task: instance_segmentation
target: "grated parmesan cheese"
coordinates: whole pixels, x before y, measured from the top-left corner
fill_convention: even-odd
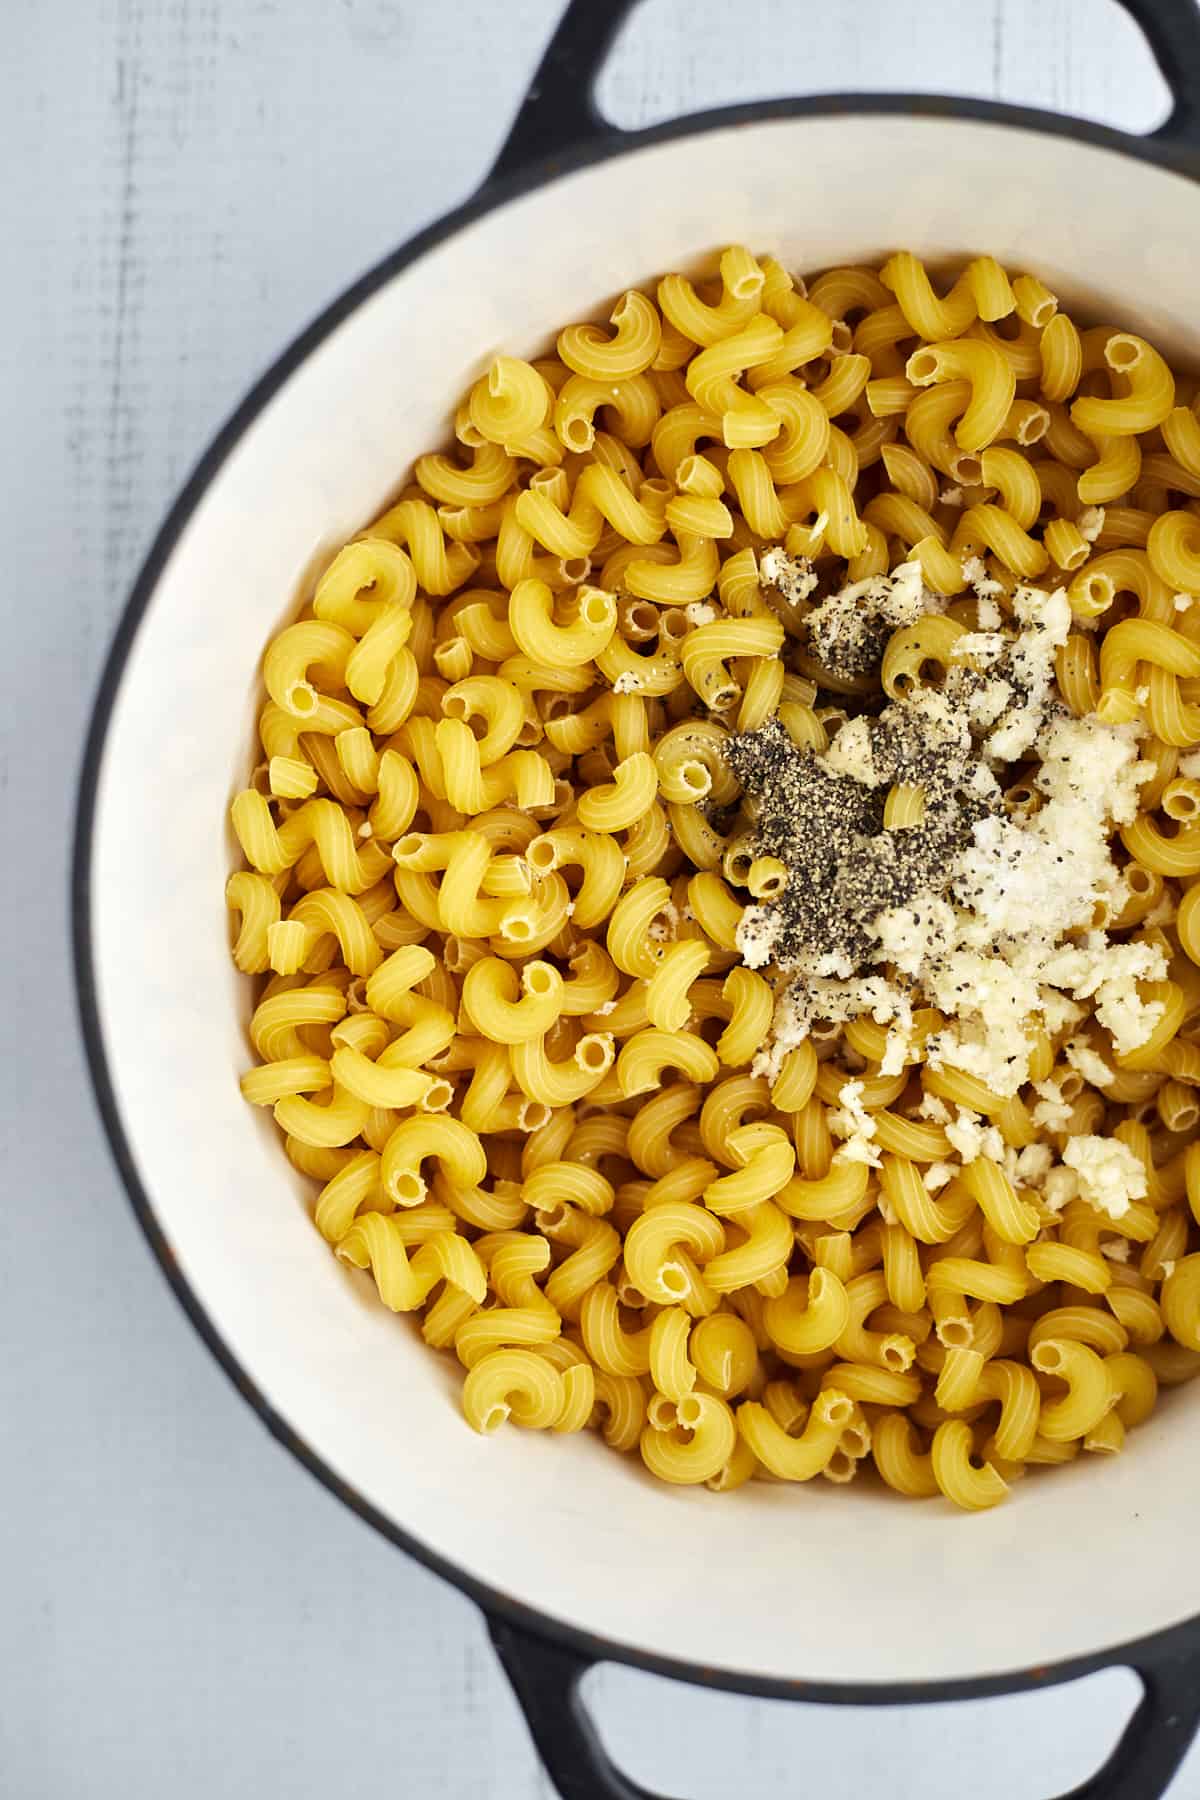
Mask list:
[[[808,1037],[814,1021],[842,1022],[867,1015],[880,1025],[893,1025],[910,1036],[913,1023],[911,998],[883,976],[875,975],[846,980],[832,979],[814,976],[784,988],[776,1002],[771,1028],[766,1043],[751,1063],[751,1075],[775,1081],[787,1055]]]
[[[1053,1213],[1060,1213],[1079,1193],[1079,1181],[1074,1169],[1059,1165],[1051,1169],[1043,1181],[1041,1193],[1043,1201]]]
[[[1122,1140],[1091,1135],[1083,1135],[1071,1138],[1063,1149],[1063,1163],[1077,1175],[1081,1197],[1091,1205],[1113,1218],[1121,1218],[1129,1209],[1131,1201],[1144,1198],[1147,1191],[1147,1177],[1142,1163]]]
[[[882,1077],[887,1078],[900,1074],[910,1060],[912,1045],[911,1034],[904,1031],[902,1027],[893,1026],[888,1032],[885,1041],[884,1054],[880,1063],[879,1072]]]
[[[759,562],[760,579],[777,590],[791,605],[803,602],[815,590],[819,579],[808,558],[792,558],[780,547],[776,546],[764,552]]]
[[[1023,629],[1011,645],[1007,668],[1018,691],[1026,696],[1020,705],[1012,709],[985,742],[985,753],[992,759],[1008,762],[1020,760],[1033,746],[1055,684],[1055,650],[1066,643],[1073,620],[1065,589],[1052,592],[1021,586],[1013,595],[1014,612]]]
[[[828,1110],[827,1122],[832,1135],[842,1140],[839,1153],[844,1161],[862,1163],[872,1167],[879,1167],[881,1162],[880,1148],[873,1141],[877,1128],[875,1119],[862,1103],[863,1084],[861,1080],[852,1080],[843,1084],[838,1093],[840,1108]]]
[[[992,666],[1006,651],[1006,640],[998,629],[965,633],[955,641],[952,653],[956,661],[972,661],[986,668]]]
[[[1053,1152],[1049,1146],[1041,1143],[1034,1143],[1018,1151],[1012,1145],[1005,1146],[1002,1161],[1002,1166],[1007,1177],[1013,1184],[1040,1190],[1053,1164]]]
[[[963,574],[979,599],[983,600],[990,599],[1004,592],[1003,583],[988,576],[985,563],[980,556],[963,558],[962,565]]]
[[[1036,1125],[1050,1132],[1056,1132],[1068,1129],[1074,1108],[1066,1100],[1058,1083],[1048,1078],[1034,1084],[1034,1090],[1040,1098],[1033,1108],[1033,1120]]]
[[[828,748],[819,758],[824,768],[836,774],[844,775],[868,787],[880,786],[882,778],[875,769],[872,751],[870,728],[872,721],[864,714],[847,721],[837,732]]]
[[[985,1122],[979,1114],[960,1106],[957,1110],[957,1117],[945,1124],[945,1134],[964,1166],[984,1156],[1002,1164],[1005,1150],[1003,1138],[995,1126]]]
[[[1077,1037],[1068,1040],[1064,1048],[1065,1060],[1092,1086],[1104,1088],[1114,1081],[1114,1073],[1084,1037]]]
[[[776,909],[759,905],[747,905],[743,910],[735,932],[735,945],[746,966],[753,971],[770,963],[773,946],[782,929],[782,917]]]

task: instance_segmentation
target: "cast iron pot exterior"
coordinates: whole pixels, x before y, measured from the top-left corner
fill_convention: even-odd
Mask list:
[[[1170,120],[1146,140],[1024,109],[928,97],[842,96],[723,109],[635,134],[620,133],[598,119],[591,94],[608,47],[634,2],[571,0],[489,181],[466,206],[413,239],[352,287],[288,349],[242,404],[203,458],[164,524],[136,583],[102,678],[81,775],[72,893],[75,955],[83,1032],[103,1122],[137,1217],[179,1299],[206,1343],[272,1432],[346,1503],[398,1545],[478,1600],[544,1760],[565,1800],[654,1800],[613,1767],[579,1701],[579,1678],[598,1660],[619,1660],[669,1676],[741,1692],[814,1701],[894,1704],[998,1693],[1061,1682],[1113,1663],[1137,1668],[1145,1694],[1106,1767],[1075,1793],[1077,1800],[1148,1800],[1164,1791],[1200,1720],[1200,1618],[1166,1610],[1167,1625],[1115,1641],[1112,1627],[1099,1629],[1096,1642],[1031,1667],[1030,1658],[959,1679],[944,1670],[927,1679],[890,1679],[840,1668],[836,1681],[779,1672],[668,1653],[661,1644],[582,1627],[547,1604],[529,1604],[519,1574],[510,1584],[487,1578],[374,1500],[368,1484],[348,1479],[273,1398],[244,1339],[235,1344],[176,1252],[164,1218],[170,1203],[161,1180],[149,1181],[134,1145],[139,1123],[137,1083],[110,1043],[114,1005],[106,987],[104,837],[101,792],[114,719],[138,640],[175,557],[220,475],[226,486],[243,441],[297,372],[390,283],[476,225],[578,173],[687,139],[698,150],[771,121],[827,121],[853,143],[858,132],[908,130],[897,121],[968,121],[1115,153],[1114,171],[1148,163],[1193,181],[1200,178],[1200,20],[1190,0],[1124,0],[1148,39],[1176,100]],[[1200,361],[1200,336],[1189,336],[1176,311],[1170,320],[1155,318],[1156,294],[1139,289],[1126,308],[1151,331],[1172,329],[1194,361]],[[598,270],[580,273],[576,309],[627,283]],[[901,221],[878,221],[870,248],[910,241]],[[198,861],[218,905],[224,864]],[[1014,1559],[1021,1557],[1020,1499],[1010,1511]],[[977,1528],[975,1520],[943,1521],[947,1540]],[[798,1552],[807,1527],[799,1505],[792,1514]],[[874,1522],[891,1533],[895,1514],[877,1505]],[[248,667],[268,633],[262,630],[244,648]],[[396,474],[384,444],[369,447]],[[1197,218],[1194,193],[1180,228]],[[145,998],[151,1017],[157,996],[151,984]],[[436,1359],[429,1359],[431,1394],[436,1388]],[[978,230],[980,249],[988,248],[986,221]],[[209,991],[199,1003],[226,1003]],[[280,600],[278,624],[292,609]],[[697,238],[692,253],[712,246]]]

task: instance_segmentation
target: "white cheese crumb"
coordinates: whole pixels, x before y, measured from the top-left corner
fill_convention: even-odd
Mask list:
[[[1012,703],[1015,694],[1012,685],[1000,678],[994,678],[982,683],[972,693],[968,701],[968,714],[972,727],[983,731],[996,724],[1003,716]],[[989,773],[981,762],[975,766],[978,773]],[[993,634],[975,634],[982,638]]]
[[[1032,1108],[1031,1116],[1035,1125],[1041,1130],[1051,1134],[1062,1133],[1070,1128],[1073,1115],[1073,1105],[1062,1096],[1057,1083],[1047,1082],[1034,1084],[1035,1091],[1043,1095]]]
[[[1033,1085],[1039,1098],[1033,1109],[1033,1118],[1035,1125],[1052,1132],[1064,1130],[1069,1126],[1074,1108],[1064,1097],[1060,1085],[1048,1078]]]
[[[1104,1088],[1114,1081],[1114,1073],[1084,1037],[1075,1037],[1066,1042],[1064,1053],[1070,1066],[1077,1070],[1084,1080],[1095,1087]]]
[[[943,900],[926,900],[919,914],[911,908],[888,908],[877,915],[872,928],[879,941],[881,959],[894,964],[901,974],[913,974],[949,940],[955,926],[954,910]]]
[[[1077,519],[1076,524],[1081,536],[1090,544],[1094,544],[1103,530],[1105,522],[1105,511],[1103,507],[1092,506],[1084,509]]]
[[[1142,1163],[1121,1139],[1084,1135],[1070,1139],[1063,1150],[1063,1162],[1077,1173],[1081,1196],[1092,1206],[1114,1218],[1122,1217],[1129,1209],[1131,1201],[1145,1197],[1147,1190],[1146,1174]]]
[[[839,670],[842,658],[864,642],[864,633],[884,627],[894,630],[913,623],[926,614],[940,614],[946,609],[946,599],[926,588],[920,563],[914,559],[899,565],[889,574],[881,574],[847,585],[823,598],[807,616],[806,626],[815,654],[832,669]],[[851,658],[844,672],[854,672],[856,666]]]
[[[1005,1172],[1014,1184],[1040,1190],[1053,1164],[1053,1152],[1047,1144],[1036,1143],[1027,1146],[1019,1151],[1010,1146],[1005,1147],[1004,1164]]]
[[[858,1163],[873,1167],[880,1167],[881,1157],[879,1149],[866,1138],[858,1135],[853,1135],[840,1144],[834,1158],[834,1162]],[[829,1116],[830,1126],[833,1130],[833,1121],[838,1114],[834,1113]]]
[[[1044,1025],[1050,1036],[1058,1036],[1086,1018],[1085,1008],[1052,989],[1042,988],[1041,997]]]
[[[1124,1263],[1128,1262],[1131,1248],[1129,1240],[1122,1238],[1114,1238],[1102,1243],[1100,1247],[1102,1256],[1115,1262]]]
[[[1177,772],[1185,778],[1190,779],[1200,779],[1200,750],[1194,750],[1180,757]]]
[[[978,761],[969,772],[966,783],[966,788],[978,798],[985,801],[997,799],[1000,794],[999,782],[984,763]],[[985,684],[985,692],[993,685],[1006,685],[1006,684]]]
[[[1152,765],[1137,758],[1137,726],[1127,725],[1097,729],[1094,721],[1057,718],[1041,733],[1037,748],[1042,764],[1037,784],[1052,802],[1084,806],[1102,822],[1108,815],[1119,825],[1132,822],[1137,812],[1139,787],[1154,774]]]
[[[1005,591],[1002,583],[989,577],[983,559],[978,556],[963,558],[962,565],[963,575],[972,587],[977,597],[984,599],[993,597]]]
[[[744,909],[735,931],[735,945],[747,967],[754,971],[770,962],[772,949],[784,923],[783,914],[771,907],[747,905]]]
[[[859,1080],[852,1080],[843,1084],[838,1093],[840,1108],[827,1111],[827,1122],[831,1133],[842,1141],[839,1153],[844,1160],[867,1164],[872,1167],[881,1166],[880,1148],[872,1141],[876,1135],[876,1122],[862,1103],[863,1083]]]
[[[1006,640],[998,630],[966,632],[954,642],[952,653],[954,659],[960,661],[971,660],[983,667],[989,667],[1005,653]]]
[[[608,1016],[616,1009],[617,1001],[615,997],[604,1002],[593,1009],[593,1016]]]
[[[1188,611],[1195,602],[1195,596],[1181,592],[1174,595],[1174,607],[1176,611],[1182,613]]]
[[[970,1112],[964,1107],[959,1107],[959,1116],[946,1125],[946,1136],[965,1164],[974,1162],[981,1150],[982,1140],[981,1119],[978,1112]]]
[[[1136,991],[1136,982],[1164,980],[1167,970],[1166,957],[1156,945],[1136,942],[1109,943],[1103,932],[1090,932],[1080,944],[1061,947],[1044,963],[1044,979],[1053,986],[1068,989],[1076,999],[1094,1000],[1096,1020],[1110,1033],[1117,1056],[1128,1054],[1146,1041],[1163,1013],[1161,1003],[1144,1003]]]
[[[945,1162],[935,1162],[925,1168],[922,1175],[923,1184],[929,1192],[938,1192],[951,1180],[955,1177],[958,1172],[956,1166]]]
[[[924,1093],[916,1109],[921,1117],[935,1124],[947,1125],[951,1118],[949,1107],[939,1096],[931,1093]]]
[[[793,558],[777,546],[764,552],[759,561],[760,579],[777,589],[789,603],[797,604],[805,600],[817,586],[818,577],[808,558]]]
[[[715,622],[718,617],[718,609],[708,601],[693,601],[686,604],[683,610],[688,621],[693,627]]]
[[[846,776],[868,787],[879,786],[880,778],[875,769],[871,751],[870,730],[873,721],[866,715],[860,715],[847,721],[836,734],[828,749],[818,757],[819,762],[830,773]]]
[[[1013,594],[1014,613],[1023,629],[1010,648],[1009,673],[1026,698],[1023,704],[1009,713],[987,741],[985,748],[988,756],[1005,762],[1019,761],[1032,746],[1042,722],[1055,681],[1055,650],[1067,641],[1073,620],[1065,589],[1050,592],[1022,585]]]
[[[957,1110],[957,1117],[945,1125],[946,1137],[958,1154],[964,1166],[984,1156],[1002,1160],[1004,1148],[1003,1140],[996,1127],[985,1123],[980,1115],[969,1109],[960,1106]]]
[[[616,694],[631,694],[641,691],[642,685],[642,679],[635,671],[627,670],[620,673],[613,682],[612,691]]]
[[[881,1061],[879,1072],[884,1078],[890,1078],[901,1073],[909,1061],[911,1049],[911,1036],[900,1027],[893,1026],[888,1032],[885,1042],[884,1055]]]
[[[988,596],[979,594],[977,589],[977,618],[981,630],[996,630],[1001,626],[1004,616],[1001,609],[994,599]]]
[[[1045,1177],[1042,1188],[1042,1197],[1045,1204],[1052,1212],[1059,1213],[1074,1199],[1079,1191],[1079,1182],[1075,1171],[1071,1168],[1059,1165],[1051,1169]]]
[[[964,503],[963,487],[954,485],[949,485],[942,488],[939,494],[939,502],[956,507],[961,507]]]
[[[1173,1274],[1176,1267],[1176,1259],[1162,1259],[1159,1266],[1161,1271],[1161,1279],[1165,1281],[1169,1276]]]

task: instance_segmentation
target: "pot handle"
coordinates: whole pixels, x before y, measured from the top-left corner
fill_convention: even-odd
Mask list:
[[[662,1800],[625,1775],[609,1756],[584,1705],[580,1688],[583,1676],[599,1661],[535,1635],[505,1619],[493,1616],[487,1620],[492,1639],[521,1706],[540,1759],[562,1800]],[[1200,1653],[1173,1649],[1134,1665],[1144,1693],[1111,1755],[1101,1769],[1060,1800],[1161,1800],[1200,1726]]]
[[[490,181],[517,175],[532,165],[573,152],[614,145],[631,135],[603,118],[595,104],[595,86],[614,41],[638,0],[569,0],[491,172]],[[1150,137],[1166,146],[1200,149],[1200,12],[1194,0],[1120,0],[1146,39],[1174,102],[1171,115]]]
[[[595,104],[595,87],[611,48],[638,0],[569,0],[488,178],[492,181],[517,174],[544,159],[614,141],[628,135],[604,119]]]

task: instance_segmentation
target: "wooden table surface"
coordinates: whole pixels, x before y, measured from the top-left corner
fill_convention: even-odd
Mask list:
[[[473,1605],[387,1546],[306,1476],[267,1436],[194,1336],[149,1258],[111,1169],[87,1088],[72,1007],[65,874],[83,727],[105,646],[159,518],[208,439],[274,352],[365,266],[469,192],[490,164],[559,7],[551,0],[8,0],[0,78],[1,218],[9,270],[0,287],[0,364],[4,372],[5,703],[0,710],[0,779],[7,850],[4,1058],[0,1415],[5,1421],[4,1531],[0,1534],[0,1785],[18,1800],[194,1800],[384,1794],[464,1800],[530,1800],[550,1793]],[[1135,30],[1111,0],[903,0],[820,7],[765,0],[714,0],[648,0],[625,35],[601,87],[604,106],[622,124],[791,89],[921,88],[1026,101],[1145,130],[1164,114],[1165,91]],[[1132,1676],[1111,1671],[1064,1692],[951,1708],[823,1711],[709,1695],[611,1668],[591,1678],[599,1725],[619,1759],[645,1784],[685,1797],[877,1794],[1031,1800],[1078,1782],[1112,1741],[1137,1692]],[[1200,1795],[1200,1755],[1171,1792]],[[796,1554],[808,1554],[798,1508]]]

